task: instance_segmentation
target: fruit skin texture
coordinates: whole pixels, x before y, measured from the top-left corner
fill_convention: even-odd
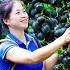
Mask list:
[[[37,21],[41,24],[43,24],[45,21],[45,17],[41,16],[37,18]]]
[[[39,2],[37,2],[34,6],[37,11],[37,12],[41,12],[43,8],[43,4]]]
[[[55,37],[60,37],[66,30],[66,28],[62,28],[57,30],[54,32]]]
[[[42,15],[40,13],[36,13],[38,14],[35,14],[34,18],[36,19]]]
[[[55,65],[52,70],[63,70],[62,65],[61,65],[57,64],[59,65]]]
[[[37,10],[36,9],[32,9],[30,13],[31,17],[34,17],[37,12]]]
[[[53,18],[50,18],[48,21],[49,26],[50,24],[51,29],[54,29],[54,26],[55,28],[58,23],[57,19]]]
[[[66,14],[60,17],[60,22],[65,23],[67,22],[67,18],[69,17],[68,14]]]
[[[62,63],[66,65],[70,65],[70,57],[67,56],[63,58]]]
[[[44,38],[44,34],[41,32],[39,33],[38,34],[38,38],[41,40],[45,39]]]
[[[50,28],[49,25],[46,25],[42,27],[42,32],[45,34],[49,32],[50,32]]]
[[[40,28],[38,21],[34,21],[32,25],[33,28],[36,33]]]

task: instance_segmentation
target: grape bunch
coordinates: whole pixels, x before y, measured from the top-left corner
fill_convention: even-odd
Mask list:
[[[36,36],[38,38],[42,45],[45,45],[53,41],[64,33],[67,28],[70,27],[70,4],[69,0],[21,0],[26,4],[25,7],[26,5],[26,10],[29,16],[29,26],[27,30],[26,31],[27,33],[33,36]]]
[[[65,49],[61,55],[59,55],[59,57],[58,64],[54,65],[52,70],[70,70],[70,52]]]

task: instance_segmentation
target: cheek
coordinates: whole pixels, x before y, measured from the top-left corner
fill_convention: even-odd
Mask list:
[[[11,22],[15,24],[15,23],[19,22],[19,17],[15,16],[12,16],[11,18]]]

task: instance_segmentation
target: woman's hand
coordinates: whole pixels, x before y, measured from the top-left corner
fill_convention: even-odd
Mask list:
[[[66,43],[70,42],[70,27],[69,27],[62,36],[61,36],[64,42],[65,43]]]

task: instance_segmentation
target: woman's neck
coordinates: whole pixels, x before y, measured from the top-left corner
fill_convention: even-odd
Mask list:
[[[25,44],[26,44],[26,39],[24,34],[24,30],[14,29],[10,29],[11,34],[12,34]]]

